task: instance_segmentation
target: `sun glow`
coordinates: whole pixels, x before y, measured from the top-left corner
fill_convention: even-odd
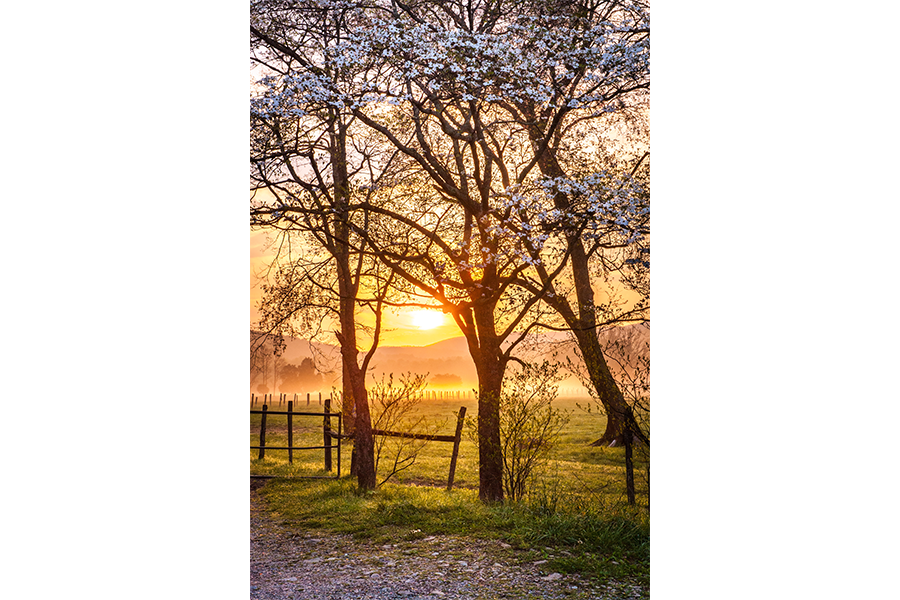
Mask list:
[[[444,324],[444,317],[443,313],[433,310],[418,310],[410,312],[410,315],[413,325],[421,330],[431,330]]]

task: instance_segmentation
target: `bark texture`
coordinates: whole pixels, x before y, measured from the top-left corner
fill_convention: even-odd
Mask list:
[[[500,340],[495,331],[493,310],[489,307],[484,306],[474,309],[475,322],[478,329],[477,351],[472,353],[478,377],[479,388],[477,424],[479,455],[479,498],[484,502],[499,502],[504,500],[503,485],[503,459],[500,435],[500,398],[505,367],[505,360],[501,351]]]

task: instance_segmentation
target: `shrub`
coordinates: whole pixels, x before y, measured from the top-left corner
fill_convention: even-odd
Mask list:
[[[426,384],[426,375],[408,373],[400,376],[395,383],[393,373],[374,382],[369,393],[372,410],[372,425],[373,429],[411,433],[433,433],[441,425],[432,423],[422,415],[417,415],[415,410],[420,402],[421,393]],[[381,468],[383,477],[378,485],[381,486],[398,473],[412,466],[427,441],[407,438],[375,436],[375,463],[376,473]]]
[[[527,492],[537,470],[546,463],[550,451],[558,440],[559,434],[569,419],[559,410],[553,407],[551,402],[557,398],[558,383],[561,379],[558,365],[545,360],[539,364],[528,363],[508,372],[500,402],[500,429],[504,468],[503,483],[506,497],[514,501],[521,500]]]

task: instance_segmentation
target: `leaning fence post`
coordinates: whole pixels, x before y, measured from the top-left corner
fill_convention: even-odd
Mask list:
[[[466,407],[462,406],[459,411],[457,425],[454,437],[454,443],[451,457],[450,468],[448,479],[447,490],[451,490],[453,485],[457,460],[459,447],[466,409]]]
[[[266,416],[268,407],[267,404],[263,404],[262,409],[260,431],[260,442],[259,455],[258,457],[260,460],[264,458],[265,446],[265,434]]]
[[[292,456],[293,448],[293,436],[292,421],[293,401],[287,401],[287,413],[288,441],[288,449],[289,463],[292,464],[293,460]]]
[[[331,431],[330,422],[331,398],[325,398],[323,424],[323,428],[324,464],[325,469],[328,473],[332,470]]]

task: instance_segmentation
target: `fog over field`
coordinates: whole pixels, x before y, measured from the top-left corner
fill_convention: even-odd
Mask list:
[[[371,361],[368,381],[392,374],[396,377],[409,372],[428,375],[429,389],[440,390],[469,390],[478,388],[476,372],[464,338],[460,336],[423,346],[380,346]],[[297,338],[285,338],[286,346],[276,368],[281,369],[285,365],[300,365],[304,359],[312,359],[323,376],[323,391],[340,386],[339,347]],[[520,344],[517,355],[528,361],[555,360],[565,363],[566,359],[577,361],[568,333],[548,333],[531,337]],[[603,341],[620,340],[631,357],[644,356],[649,349],[649,327],[643,323],[606,329],[600,335]],[[568,377],[560,383],[560,395],[586,395],[586,391],[574,375],[567,373]],[[252,377],[251,391],[256,392],[262,378],[258,375]],[[615,374],[615,365],[611,362],[610,367]],[[271,372],[267,379],[271,383]]]

